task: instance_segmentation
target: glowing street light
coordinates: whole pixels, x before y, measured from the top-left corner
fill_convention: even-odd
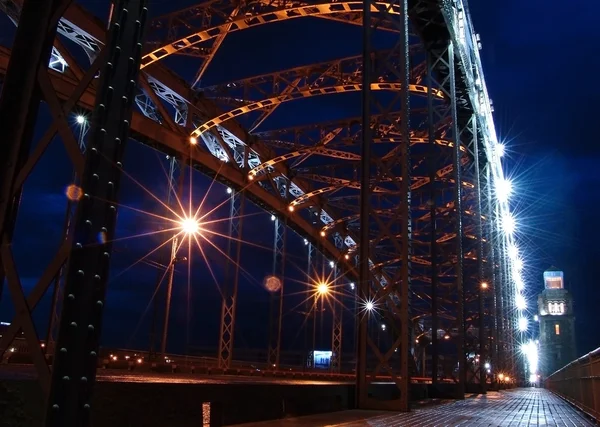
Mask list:
[[[525,310],[527,306],[526,300],[524,296],[520,293],[516,295],[515,300],[515,304],[518,310]]]
[[[192,136],[189,139],[190,144],[195,145],[199,142],[198,141],[196,137]]]
[[[506,148],[504,144],[500,143],[496,143],[495,146],[495,150],[498,157],[500,158],[504,156]]]
[[[227,187],[227,191],[226,189],[227,194],[232,194],[233,191],[231,187]]]
[[[82,115],[77,115],[76,118],[76,122],[80,125],[84,124],[86,120],[84,116]]]
[[[487,289],[489,285],[488,284],[487,282],[482,282],[481,284],[481,288],[483,289]]]
[[[181,228],[184,233],[188,235],[191,235],[199,233],[200,229],[200,225],[198,221],[196,219],[192,218],[184,218],[180,223]]]
[[[497,199],[501,202],[505,202],[509,199],[511,195],[513,190],[511,181],[504,178],[499,178],[496,182],[496,186],[495,190]]]
[[[317,293],[320,295],[325,295],[329,293],[329,288],[328,284],[324,282],[320,282],[317,286]]]
[[[355,284],[356,283],[352,282],[349,284],[352,291],[353,290],[355,289]]]
[[[366,310],[368,311],[372,311],[374,308],[374,303],[370,301],[368,301],[365,306]]]
[[[519,258],[518,258],[514,261],[515,263],[515,268],[517,271],[521,271],[523,269],[524,265],[523,260]]]
[[[275,215],[271,215],[271,221],[275,221],[276,220],[276,216]]]
[[[528,327],[528,321],[526,317],[520,317],[518,320],[518,327],[519,331],[523,332],[527,331]]]
[[[334,261],[330,261],[329,264],[329,265],[332,269],[335,265]]]
[[[514,244],[510,244],[507,251],[508,255],[511,260],[514,260],[518,258],[518,248]]]
[[[516,222],[513,216],[509,213],[505,213],[502,218],[502,223],[501,221],[503,231],[508,235],[512,235],[515,231],[516,227]]]
[[[521,274],[516,274],[514,279],[517,289],[517,290],[522,291],[525,286],[525,284],[523,280],[520,275]]]
[[[385,324],[381,324],[381,328],[383,332],[384,331],[386,330],[386,325]]]

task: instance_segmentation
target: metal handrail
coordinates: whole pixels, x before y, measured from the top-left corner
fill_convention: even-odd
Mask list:
[[[573,361],[549,376],[545,380],[545,385],[547,389],[558,395],[595,419],[600,422],[600,348],[599,348]]]

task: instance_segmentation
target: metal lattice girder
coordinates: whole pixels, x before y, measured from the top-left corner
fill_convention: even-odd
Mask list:
[[[355,1],[337,2],[300,2],[288,0],[259,0],[248,2],[210,1],[159,17],[152,22],[151,40],[148,44],[150,51],[144,55],[143,62],[144,67],[173,54],[189,55],[210,61],[223,38],[229,33],[279,21],[309,16],[334,20],[357,25],[362,25],[362,2]],[[373,2],[371,9],[373,14],[384,13],[395,14],[399,13],[395,3]],[[396,27],[384,21],[376,21],[381,30],[397,31]]]
[[[159,98],[173,104],[187,103],[195,117],[214,117],[217,109],[210,101],[193,97],[190,89],[183,84],[181,80],[173,78],[172,74],[159,65],[152,67],[151,75],[148,79],[149,84],[156,92]],[[227,128],[219,126],[214,134],[215,138],[223,140],[238,153],[243,152],[248,138],[246,131],[233,121],[228,121]],[[277,193],[273,195],[271,187],[277,187],[276,182],[282,179],[286,179],[287,169],[281,165],[276,165],[278,175],[274,176],[269,183],[259,183],[260,188],[255,188],[251,193],[258,191],[263,194],[259,199],[262,205],[266,200],[271,200],[270,205],[285,216],[290,215],[277,199],[281,200],[283,195]],[[165,133],[163,128],[159,136],[147,136],[156,135],[150,123],[145,123],[140,135],[142,141],[149,141],[153,144],[169,144],[171,148],[166,148],[167,152],[187,151],[184,147],[180,147],[181,142],[177,136],[169,132]],[[103,40],[102,30],[97,27],[97,22],[77,8],[69,8],[65,15],[70,19],[77,19],[78,25],[85,29],[87,34],[92,34],[99,41]],[[248,150],[248,165],[252,167],[260,162],[255,161],[261,157],[268,158],[270,150],[252,137],[252,149]],[[304,194],[305,189],[310,189],[310,185],[298,178],[294,178],[288,187],[289,193],[294,197]],[[227,175],[227,171],[223,171],[222,166],[207,159],[200,163],[202,167],[214,171],[220,171],[221,175]],[[319,219],[324,223],[332,222],[335,213],[333,209],[320,209]],[[335,234],[333,239],[343,239],[347,246],[355,246],[355,241],[350,235],[342,236]],[[338,252],[330,242],[324,242],[324,248],[330,255]],[[237,182],[238,188],[245,186],[245,180],[230,176],[227,180],[231,182]],[[317,237],[318,233],[302,225],[303,230],[309,230],[308,235]],[[294,214],[294,224],[303,224],[303,219]],[[68,93],[68,83],[63,85],[59,93]],[[385,278],[382,274],[376,280],[385,282]],[[191,121],[192,114],[187,114],[187,124]],[[242,156],[238,155],[235,163],[239,163]],[[134,130],[136,127],[136,118],[134,114]],[[92,104],[90,100],[87,104],[88,108]],[[239,164],[231,166],[240,168]],[[352,274],[352,267],[348,270]],[[321,203],[317,198],[316,203]],[[333,257],[339,258],[340,254]],[[217,157],[222,160],[221,156]]]
[[[339,295],[334,295],[333,301],[330,303],[332,310],[332,337],[331,341],[332,345],[332,355],[330,363],[331,363],[330,367],[333,372],[339,372],[341,367],[342,346],[343,338],[343,322],[344,300],[344,290],[335,292]],[[338,290],[342,286],[339,282],[339,275],[338,266],[335,264],[333,274],[333,282]]]
[[[98,351],[111,248],[116,222],[116,205],[125,144],[129,136],[131,116],[147,11],[144,0],[122,0],[116,5],[110,27],[108,60],[102,70],[96,104],[92,121],[91,136],[81,185],[83,196],[78,206],[75,223],[74,242],[70,258],[65,288],[65,295],[58,336],[46,420],[46,426],[88,425],[90,421],[91,394],[95,380]]]
[[[287,228],[285,222],[277,218],[273,221],[274,227],[273,254],[272,275],[280,280],[280,288],[271,291],[270,299],[268,345],[268,366],[275,369],[279,368],[281,344],[281,338],[283,315],[285,272],[286,236],[286,232]]]
[[[244,193],[232,191],[230,203],[229,228],[229,238],[227,244],[227,261],[225,283],[222,289],[223,293],[221,316],[218,362],[219,368],[226,369],[230,368],[233,355],[237,301],[241,255],[243,220],[245,201]]]
[[[362,120],[363,136],[361,174],[361,233],[359,298],[364,301],[372,299],[378,303],[383,321],[390,326],[384,345],[373,337],[364,316],[359,323],[358,345],[357,388],[358,406],[362,408],[374,408],[383,405],[368,396],[367,391],[369,384],[381,370],[390,376],[400,389],[400,398],[394,402],[386,402],[385,407],[393,407],[405,411],[409,409],[409,362],[412,346],[409,303],[411,274],[410,268],[412,233],[411,207],[412,203],[411,190],[410,119],[410,95],[412,88],[407,84],[410,80],[409,52],[408,10],[406,2],[402,0],[394,4],[393,8],[403,12],[399,14],[382,13],[380,19],[396,27],[401,36],[394,49],[401,61],[392,66],[392,72],[400,82],[399,93],[391,103],[380,104],[375,96],[373,82],[378,76],[372,69],[371,29],[370,4],[365,2],[363,34],[363,64],[362,101],[363,115]],[[399,129],[401,138],[399,146],[383,156],[371,149],[371,109],[380,114],[389,114],[393,111],[400,111],[402,116]],[[382,287],[369,283],[369,267],[368,258],[381,254],[381,247],[370,248],[365,243],[373,237],[378,238],[386,235],[387,246],[393,260],[381,272],[386,271],[386,285]],[[389,178],[397,176],[402,178],[391,180],[397,189],[395,198],[387,197],[384,202],[398,212],[392,219],[379,216],[376,210],[383,206],[383,200],[372,188]],[[398,349],[400,370],[395,370],[390,362]],[[373,354],[377,361],[375,366],[369,366],[367,354]],[[427,94],[427,89],[421,93]]]
[[[48,74],[42,64],[49,64],[56,28],[53,16],[68,5],[68,1],[45,2],[43,6],[30,1],[21,7],[3,2],[1,7],[15,23],[20,20],[13,48],[16,53],[9,66],[7,60],[1,68],[6,74],[0,105],[0,124],[5,142],[1,146],[0,158],[2,163],[0,183],[0,298],[5,277],[13,304],[17,315],[0,341],[0,359],[21,328],[29,347],[42,389],[47,393],[49,386],[49,372],[32,318],[32,312],[65,262],[69,240],[65,240],[29,295],[25,297],[13,258],[11,246],[21,192],[24,183],[43,153],[47,145],[58,131],[77,171],[81,173],[82,157],[65,117],[78,98],[71,98],[62,106],[52,88]],[[55,120],[33,152],[29,151],[40,98],[47,102],[51,113]],[[84,91],[90,80],[80,82],[79,90]]]
[[[231,110],[218,116],[211,117],[191,134],[196,137],[218,125],[237,117],[257,111],[262,112],[250,129],[254,129],[261,123],[281,104],[289,101],[316,96],[357,91],[361,90],[362,63],[359,57],[350,57],[323,63],[311,65],[259,76],[206,88],[203,91],[204,95]],[[374,52],[375,75],[372,84],[372,90],[391,91],[400,89],[395,72],[400,58],[395,51]],[[426,88],[416,82],[421,80],[424,67],[420,66],[414,71],[409,86],[414,93],[426,94]]]

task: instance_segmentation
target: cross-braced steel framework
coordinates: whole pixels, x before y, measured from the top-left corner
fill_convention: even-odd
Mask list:
[[[512,236],[502,234],[500,220],[509,206],[496,197],[496,185],[503,177],[489,100],[478,52],[479,44],[464,0],[399,0],[391,2],[301,2],[260,0],[245,2],[210,1],[151,20],[146,40],[130,47],[133,64],[140,54],[140,67],[128,64],[128,77],[140,70],[137,88],[130,84],[119,95],[136,104],[130,121],[124,103],[119,121],[126,120],[131,138],[183,160],[193,168],[218,179],[232,189],[230,229],[233,245],[227,252],[236,265],[224,285],[218,367],[229,368],[233,356],[243,201],[249,200],[274,215],[274,275],[282,279],[271,319],[268,362],[279,367],[285,275],[285,231],[286,227],[306,238],[310,275],[312,250],[317,248],[344,281],[356,283],[356,294],[348,289],[339,292],[345,301],[356,298],[356,309],[345,314],[357,317],[357,389],[358,406],[408,409],[410,376],[423,371],[436,383],[443,378],[455,380],[459,398],[471,382],[484,391],[486,380],[511,367],[503,364],[507,355],[514,357],[514,269],[507,254],[514,243]],[[84,192],[104,165],[93,162],[99,148],[87,149],[85,160],[66,119],[75,107],[97,111],[116,90],[107,76],[122,58],[115,58],[115,44],[128,24],[139,27],[143,17],[130,12],[143,2],[130,1],[129,13],[121,2],[115,7],[110,32],[81,7],[66,0],[47,2],[41,12],[35,12],[32,0],[3,0],[0,4],[19,29],[13,49],[1,48],[0,69],[6,76],[0,107],[3,131],[9,144],[2,145],[2,186],[1,203],[2,271],[19,314],[0,342],[1,354],[21,328],[33,349],[40,347],[30,313],[69,258],[54,369],[51,400],[66,399],[69,416],[85,420],[85,404],[75,398],[76,386],[58,385],[68,371],[86,378],[86,391],[92,390],[94,363],[83,354],[98,345],[104,286],[106,272],[89,273],[77,264],[110,257],[110,245],[96,247],[91,261],[78,255],[78,231],[91,216],[102,222],[111,206],[80,203],[78,219],[31,295],[24,297],[13,264],[10,249],[21,187],[56,132],[64,143]],[[210,86],[202,85],[204,73],[229,33],[307,16],[363,27],[363,54]],[[362,117],[272,130],[268,121],[275,110],[296,100],[356,92],[361,93]],[[48,104],[54,121],[31,154],[27,151],[40,99]],[[381,374],[398,384],[400,399],[381,403],[368,397],[370,384]],[[174,55],[195,57],[201,63],[189,84],[164,65],[164,59]],[[342,306],[334,306],[332,336],[335,370],[340,366],[342,334]],[[43,388],[50,390],[50,371],[40,349],[33,354]],[[70,290],[80,279],[95,287],[82,301]],[[62,43],[66,38],[79,47],[89,61],[84,64]],[[109,170],[117,175],[102,190],[108,204],[114,197],[118,171]],[[93,122],[90,133],[95,145],[104,139],[101,122]],[[372,37],[382,32],[392,48],[377,49]],[[52,401],[48,420],[63,420],[61,403],[52,413]],[[69,328],[87,328],[88,332],[70,335]],[[441,342],[451,342],[453,351],[441,350]],[[120,168],[119,150],[109,154]],[[112,222],[102,230],[110,236],[114,226]],[[96,299],[98,307],[85,306]]]

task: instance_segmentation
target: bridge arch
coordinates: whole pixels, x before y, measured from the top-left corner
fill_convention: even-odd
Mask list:
[[[266,24],[303,17],[347,13],[362,13],[363,1],[346,1],[344,2],[326,2],[314,4],[304,4],[292,2],[284,2],[282,7],[247,17],[246,15],[239,16],[215,26],[195,32],[159,47],[143,55],[141,63],[142,69],[173,54],[198,44],[224,35],[233,32],[247,29]],[[399,7],[395,4],[383,2],[372,3],[371,12],[376,13],[383,11],[389,14],[399,14]]]

